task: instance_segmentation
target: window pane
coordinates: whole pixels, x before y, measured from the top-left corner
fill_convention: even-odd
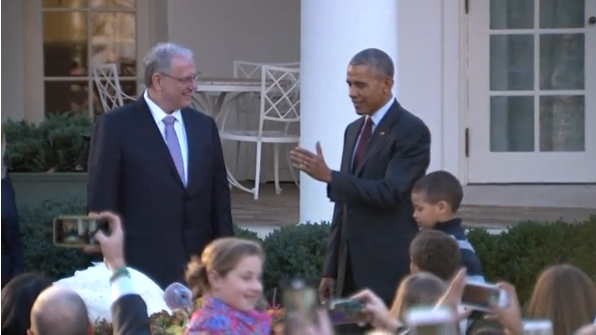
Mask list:
[[[585,38],[584,34],[545,34],[540,36],[540,88],[544,90],[572,90],[576,89],[581,90],[585,88]]]
[[[490,152],[534,152],[534,96],[498,96],[490,98]]]
[[[534,90],[534,39],[533,35],[492,35],[490,38],[490,90],[495,91],[518,90]]]
[[[45,114],[70,112],[77,113],[88,113],[89,108],[88,99],[88,81],[45,81]]]
[[[86,12],[43,12],[43,22],[44,30],[43,35],[44,76],[81,76],[87,74],[87,16]]]
[[[135,7],[135,0],[90,0],[90,7],[98,8],[123,8],[134,9]]]
[[[45,8],[75,8],[86,7],[87,5],[87,0],[43,0],[42,5]]]
[[[123,93],[129,96],[136,98],[137,96],[137,82],[133,80],[133,81],[120,80],[120,85]],[[93,109],[95,115],[99,115],[105,112],[101,100],[96,84],[93,85],[94,93],[94,98]],[[107,98],[106,102],[108,106],[108,111],[112,110],[114,106],[114,102]],[[115,97],[115,90],[111,90],[107,94],[114,99]],[[127,99],[123,99],[123,105],[132,101]]]
[[[490,29],[532,29],[534,26],[534,0],[490,0]]]
[[[91,64],[94,66],[109,63],[116,63],[120,76],[136,76],[136,33],[135,14],[122,12],[93,12],[92,17]]]
[[[542,96],[540,99],[540,151],[578,152],[585,151],[585,96]]]
[[[585,25],[584,21],[585,13],[585,0],[540,0],[540,28],[583,28]]]

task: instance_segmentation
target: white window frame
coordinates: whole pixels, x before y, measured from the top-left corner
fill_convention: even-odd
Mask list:
[[[136,16],[136,76],[122,77],[122,80],[137,80],[137,95],[145,88],[141,85],[143,69],[142,62],[143,54],[150,48],[151,38],[151,32],[155,30],[150,28],[150,13],[155,1],[147,0],[136,0],[136,9],[107,9],[95,10],[88,8],[56,9],[43,9],[41,0],[25,0],[23,4],[23,26],[25,54],[25,84],[23,89],[25,90],[24,113],[26,120],[33,122],[41,122],[45,117],[45,87],[46,78],[44,73],[43,38],[43,12],[61,12],[84,11],[91,13],[95,11],[108,12],[134,12]],[[81,77],[52,77],[51,81],[73,81],[88,82],[88,85],[94,85],[91,70],[88,69],[87,78]],[[90,104],[94,92],[91,88],[88,93]],[[88,24],[90,28],[91,15],[87,15]],[[88,111],[92,115],[93,109]],[[91,46],[87,45],[89,51]]]

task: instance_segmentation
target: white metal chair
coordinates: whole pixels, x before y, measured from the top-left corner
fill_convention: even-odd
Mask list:
[[[94,81],[99,93],[99,97],[105,114],[106,113],[125,104],[123,100],[136,100],[136,98],[128,95],[123,92],[121,87],[116,64],[112,63],[100,65],[94,67],[92,72]]]
[[[233,74],[234,78],[243,79],[260,79],[262,74],[261,69],[263,65],[275,66],[289,68],[296,68],[300,69],[300,62],[281,62],[273,63],[255,62],[240,60],[233,60]],[[258,93],[251,93],[249,94],[245,94],[236,101],[236,108],[246,108],[251,105],[250,101],[259,97]]]
[[[299,144],[299,135],[294,135],[289,132],[290,125],[300,122],[300,70],[296,68],[291,68],[267,65],[260,65],[261,77],[261,90],[258,126],[254,129],[230,129],[226,123],[231,113],[238,113],[238,110],[229,109],[219,115],[220,133],[221,140],[237,141],[237,159],[239,150],[238,145],[242,142],[256,143],[255,185],[253,189],[246,188],[235,181],[234,185],[254,195],[256,201],[259,196],[262,148],[264,143],[270,143],[274,145],[274,178],[276,193],[280,195],[281,189],[279,179],[279,157],[280,145],[287,144]],[[283,130],[272,130],[268,125],[283,124]],[[292,176],[295,182],[297,181],[288,158],[288,163],[292,172]]]
[[[261,68],[264,65],[276,66],[280,67],[293,68],[300,68],[300,62],[290,62],[272,63],[254,62],[239,60],[233,60],[233,72],[234,78],[253,79],[259,79],[262,73]]]

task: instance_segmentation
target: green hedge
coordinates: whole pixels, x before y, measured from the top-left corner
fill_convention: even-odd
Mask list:
[[[62,199],[62,201],[48,200],[36,205],[25,204],[18,207],[20,223],[21,239],[24,246],[25,262],[25,267],[27,271],[41,271],[56,279],[72,276],[74,271],[87,268],[89,266],[90,258],[79,250],[75,249],[58,248],[53,245],[52,221],[54,217],[67,214],[82,215],[86,214],[86,206],[82,201],[75,199]]]
[[[522,222],[500,235],[492,235],[481,229],[474,229],[469,232],[469,238],[479,256],[488,280],[495,281],[500,279],[510,281],[516,285],[522,302],[528,298],[537,276],[543,268],[551,264],[567,262],[579,267],[592,277],[596,277],[596,215],[584,221],[573,223],[557,222],[550,224],[531,222]],[[236,227],[236,236],[261,241],[267,255],[264,273],[264,285],[270,291],[285,277],[298,274],[315,279],[320,277],[329,229],[327,222],[320,224],[307,224],[288,227],[277,230],[262,240],[253,232]],[[70,277],[76,270],[87,268],[90,259],[77,250],[55,248],[52,243],[51,219],[60,214],[85,214],[85,206],[81,200],[70,199],[63,201],[47,201],[34,207],[28,206],[19,208],[22,237],[25,247],[26,269],[42,271],[55,278]]]
[[[9,120],[3,123],[3,132],[8,140],[6,151],[5,162],[11,172],[45,172],[51,169],[57,172],[75,172],[86,171],[87,159],[88,138],[91,134],[93,127],[93,120],[87,114],[78,114],[63,113],[47,115],[41,123],[32,123],[24,121],[15,121]]]

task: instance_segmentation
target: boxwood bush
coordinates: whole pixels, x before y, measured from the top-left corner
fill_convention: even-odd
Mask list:
[[[591,277],[596,278],[596,215],[583,221],[570,223],[566,222],[543,223],[535,222],[521,222],[500,235],[492,235],[481,229],[472,229],[468,235],[478,254],[487,278],[489,281],[508,280],[517,286],[521,301],[526,301],[530,294],[537,276],[544,267],[558,263],[571,263],[582,269]],[[267,291],[271,291],[285,277],[299,275],[314,279],[320,278],[329,229],[329,224],[324,222],[320,224],[307,224],[285,227],[275,231],[262,240],[255,233],[235,226],[236,236],[261,241],[267,256],[264,272],[264,284]],[[52,241],[52,218],[61,214],[85,214],[85,205],[81,199],[64,199],[48,201],[32,206],[20,206],[19,211],[22,239],[25,247],[26,269],[44,272],[56,279],[72,276],[74,271],[86,268],[89,264],[89,258],[77,249],[55,248]]]

